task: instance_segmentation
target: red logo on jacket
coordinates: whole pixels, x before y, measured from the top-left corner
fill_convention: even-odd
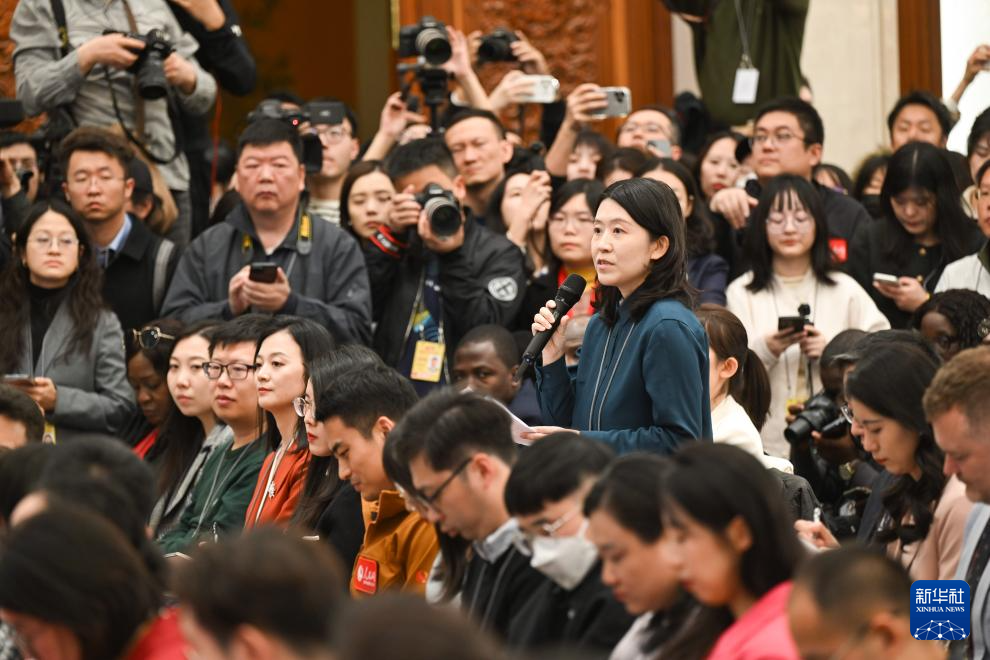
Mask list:
[[[356,564],[353,579],[353,585],[356,590],[364,593],[373,594],[377,592],[378,568],[377,561],[359,555]]]

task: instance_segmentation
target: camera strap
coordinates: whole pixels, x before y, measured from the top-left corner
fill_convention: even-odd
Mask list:
[[[139,92],[137,76],[132,76],[132,89],[136,103],[135,104],[135,127],[136,133],[140,136],[144,135],[145,119],[145,111],[144,100]],[[135,35],[140,34],[136,20],[128,1],[129,0],[121,0],[127,19],[130,32]]]

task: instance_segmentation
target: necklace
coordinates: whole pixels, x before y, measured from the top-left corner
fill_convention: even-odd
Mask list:
[[[275,454],[269,473],[265,489],[261,497],[255,517],[255,523],[256,525],[264,508],[266,499],[270,500],[274,499],[276,492],[276,487],[275,478],[277,470],[286,452],[287,448],[292,441],[291,435],[286,441],[284,441]]]
[[[219,499],[224,487],[228,484],[242,458],[247,453],[254,441],[239,450],[238,455],[229,469],[219,487],[217,484],[220,472],[228,454],[232,451],[229,449],[225,450],[221,457],[205,502],[193,534],[194,538],[198,536],[200,529],[208,511],[214,509]]]

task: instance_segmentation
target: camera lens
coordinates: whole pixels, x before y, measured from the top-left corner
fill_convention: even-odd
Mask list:
[[[811,432],[814,430],[812,425],[802,414],[784,430],[784,435],[787,441],[792,444],[797,444],[811,440]]]
[[[426,60],[430,64],[436,66],[444,63],[450,59],[452,52],[451,46],[446,33],[438,28],[426,28],[421,31],[416,38],[416,49]]]
[[[461,224],[461,214],[456,205],[444,197],[433,197],[425,203],[424,210],[430,223],[432,233],[439,237],[446,237],[451,236],[457,232]]]
[[[162,98],[167,94],[168,83],[164,73],[163,59],[160,53],[148,46],[149,51],[137,71],[136,76],[140,94],[144,99],[153,100]]]

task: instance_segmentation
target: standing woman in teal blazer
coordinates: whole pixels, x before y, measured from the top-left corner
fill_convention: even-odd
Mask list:
[[[685,230],[676,196],[666,184],[646,179],[633,179],[612,184],[604,193],[595,218],[591,247],[598,283],[595,300],[596,313],[585,331],[576,378],[569,377],[564,361],[564,335],[569,319],[565,317],[542,352],[542,365],[537,372],[543,420],[555,426],[538,427],[527,438],[534,440],[565,427],[607,443],[619,454],[642,450],[669,455],[685,442],[699,439],[710,441],[712,436],[708,384],[708,346],[705,331],[691,310],[692,296],[687,284]],[[533,319],[533,334],[552,327],[554,302],[550,300]]]

